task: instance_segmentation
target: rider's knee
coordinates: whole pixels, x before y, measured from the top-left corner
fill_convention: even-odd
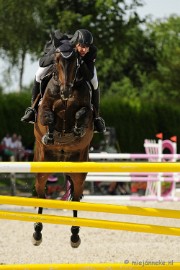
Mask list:
[[[92,85],[94,90],[97,90],[98,88],[98,81],[96,79],[96,81],[92,79],[91,82]]]
[[[35,76],[35,80],[40,83],[42,79],[46,74],[46,67],[39,67],[37,71],[36,72]]]

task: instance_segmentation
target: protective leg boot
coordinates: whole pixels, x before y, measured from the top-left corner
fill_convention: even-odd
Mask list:
[[[100,96],[100,92],[99,87],[97,90],[93,90],[92,93],[92,101],[94,109],[94,131],[101,132],[99,133],[104,132],[106,131],[105,123],[104,119],[99,116],[99,110]]]
[[[40,91],[40,83],[35,80],[34,82],[34,86],[33,87],[32,92],[31,107],[28,107],[26,110],[24,115],[21,119],[22,122],[33,123],[35,122],[35,108],[32,107],[32,105],[34,102],[36,98]]]

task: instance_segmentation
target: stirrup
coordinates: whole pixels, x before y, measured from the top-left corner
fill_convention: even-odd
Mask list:
[[[35,123],[37,118],[37,114],[35,109],[31,107],[28,107],[26,110],[24,115],[21,119],[22,122],[30,123],[34,124]]]

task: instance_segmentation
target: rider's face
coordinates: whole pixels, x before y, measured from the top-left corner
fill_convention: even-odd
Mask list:
[[[89,47],[87,47],[81,44],[77,44],[76,47],[76,48],[79,53],[81,57],[82,55],[82,57],[85,56],[86,53],[89,52]]]

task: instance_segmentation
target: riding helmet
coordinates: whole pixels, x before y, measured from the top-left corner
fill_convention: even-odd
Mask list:
[[[93,44],[93,37],[90,31],[89,31],[85,29],[80,29],[76,31],[71,40],[71,43],[74,45],[79,44],[84,45],[88,47]]]

